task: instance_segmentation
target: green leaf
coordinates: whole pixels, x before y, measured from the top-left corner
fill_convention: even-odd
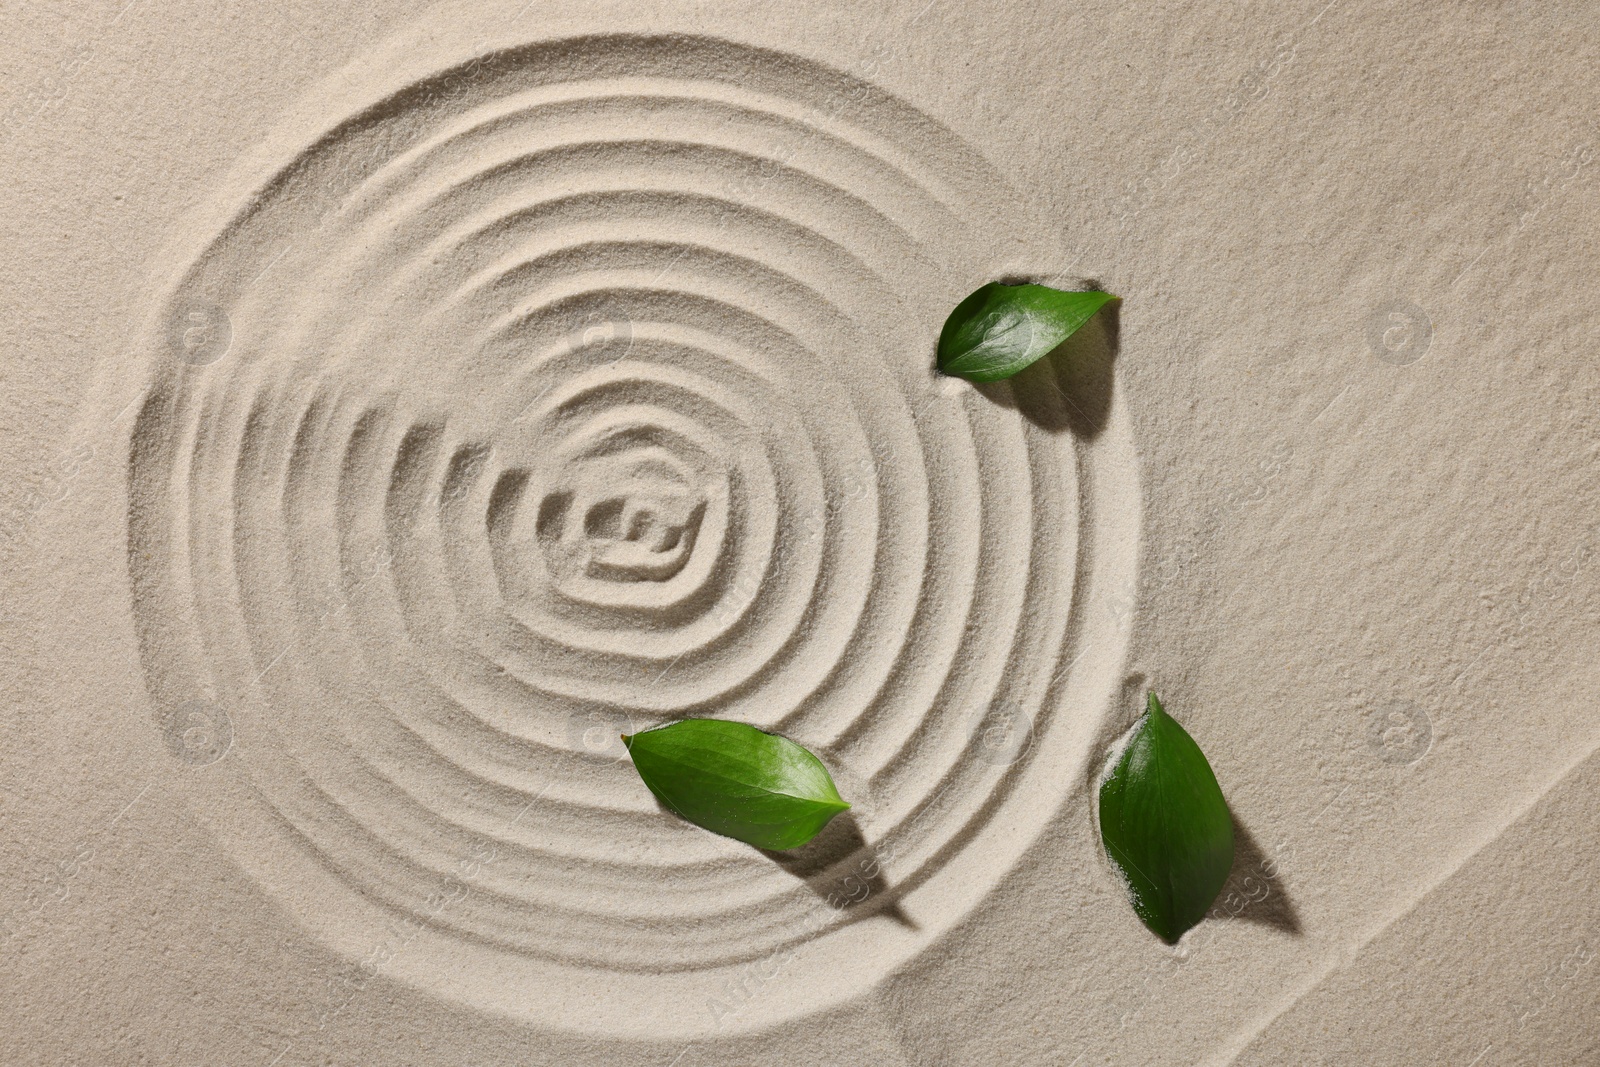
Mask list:
[[[1146,926],[1170,944],[1204,917],[1229,875],[1235,854],[1232,819],[1218,783],[1204,754],[1187,732],[1166,713],[1154,693],[1149,694],[1147,714],[1140,720],[1121,758],[1100,789],[1100,828],[1107,853],[1125,877],[1134,909]]]
[[[834,815],[851,807],[842,800],[826,768],[813,754],[794,742],[744,724],[718,720],[688,719],[623,738],[638,772],[655,796],[676,814],[706,829],[768,850],[792,849],[810,841]]]
[[[988,382],[1010,378],[1051,351],[1079,329],[1097,310],[1118,297],[1099,291],[1068,292],[1036,284],[1010,285],[990,282],[960,302],[947,319],[938,341],[937,362],[940,372],[976,382]]]

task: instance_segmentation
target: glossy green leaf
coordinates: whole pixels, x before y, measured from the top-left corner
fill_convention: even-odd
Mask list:
[[[814,755],[796,743],[744,724],[718,720],[688,719],[623,738],[643,782],[666,807],[703,828],[766,849],[780,850],[798,847],[810,841],[832,817],[850,806],[841,799],[828,771]]]
[[[990,282],[960,302],[947,319],[938,341],[937,362],[940,372],[976,382],[988,382],[1010,378],[1051,351],[1079,329],[1097,310],[1118,297],[1101,291],[1068,292],[1036,284],[1011,285]]]
[[[1153,932],[1172,944],[1204,917],[1229,875],[1235,854],[1231,815],[1210,765],[1196,742],[1164,709],[1154,693],[1149,694],[1147,714],[1140,720],[1118,763],[1100,787],[1100,828],[1107,853],[1125,877],[1135,912]]]

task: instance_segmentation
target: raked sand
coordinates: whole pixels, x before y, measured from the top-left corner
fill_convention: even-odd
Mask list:
[[[1600,1063],[1596,821],[1595,337],[1597,17],[1576,4],[1522,12],[1203,5],[1072,11],[918,1],[884,10],[467,3],[215,10],[135,3],[17,18],[0,214],[14,238],[6,273],[6,701],[0,818],[0,1058],[9,1063],[1175,1064]],[[1207,750],[1236,815],[1240,856],[1214,916],[1170,950],[1139,926],[1097,844],[1093,782],[1152,685]],[[784,733],[821,755],[854,807],[805,850],[776,856],[703,832],[660,810],[631,769],[618,735],[690,715],[731,717]],[[1108,288],[1124,301],[1010,384],[976,387],[932,373],[933,340],[953,303],[990,279]]]

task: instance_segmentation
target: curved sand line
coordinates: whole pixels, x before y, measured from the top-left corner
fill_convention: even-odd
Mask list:
[[[606,1030],[652,1020],[692,1033],[714,1020],[674,1008],[683,989],[715,989],[727,969],[802,946],[820,956],[859,953],[867,927],[831,934],[934,881],[988,833],[993,856],[1013,860],[1032,834],[989,825],[1031,762],[1067,741],[1058,710],[1073,635],[1070,609],[1084,567],[1079,447],[966,390],[946,390],[905,340],[939,319],[925,292],[951,262],[979,261],[1007,226],[986,207],[997,181],[953,135],[867,85],[797,59],[710,40],[610,37],[517,48],[413,84],[345,122],[295,159],[218,235],[171,299],[172,339],[199,309],[230,324],[226,353],[160,343],[130,451],[130,562],[145,675],[161,707],[202,696],[230,709],[237,738],[207,815],[244,864],[313,928],[339,926],[360,904],[427,928],[411,955],[477,953],[496,981],[461,984],[434,967],[406,971],[412,981],[558,1026]],[[859,909],[833,910],[771,858],[663,815],[640,786],[614,734],[689,715],[719,715],[785,731],[835,768],[869,848],[835,856],[822,887],[879,855],[888,889]],[[852,966],[852,982],[872,982],[979,901],[986,883],[965,878],[905,926],[878,919],[894,946]],[[974,725],[988,708],[1024,708],[1029,741],[999,760]],[[560,997],[620,989],[631,1010],[574,1017]],[[792,1015],[847,990],[844,983],[762,1009]],[[1029,798],[1027,822],[1041,827],[1060,796]],[[294,877],[334,887],[308,897]]]

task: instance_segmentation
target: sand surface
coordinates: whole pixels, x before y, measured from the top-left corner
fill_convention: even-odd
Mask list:
[[[0,432],[5,718],[0,757],[0,1060],[6,1063],[433,1064],[1600,1064],[1600,842],[1597,293],[1600,14],[1585,5],[1163,5],[1080,10],[919,0],[885,7],[499,3],[211,6],[124,0],[8,16],[0,207],[7,386]],[[1152,685],[1206,750],[1235,813],[1239,859],[1213,916],[1171,949],[1139,925],[1097,843],[1092,784]],[[782,732],[819,753],[854,806],[807,849],[779,857],[697,830],[656,807],[617,736],[687,715],[730,717]],[[1108,288],[1124,301],[1012,383],[976,387],[932,373],[932,346],[949,307],[993,279]]]

